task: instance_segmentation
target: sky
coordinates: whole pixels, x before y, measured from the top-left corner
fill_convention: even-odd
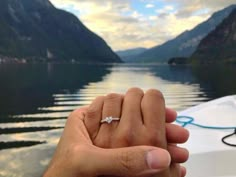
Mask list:
[[[86,26],[91,30],[103,38],[114,51],[123,50],[140,47],[150,48],[154,46],[159,45],[175,37],[186,30],[190,30],[200,23],[208,19],[214,12],[224,8],[232,4],[236,4],[236,0],[105,0],[107,1],[99,0],[50,0],[56,7],[70,12],[77,16],[83,23]]]

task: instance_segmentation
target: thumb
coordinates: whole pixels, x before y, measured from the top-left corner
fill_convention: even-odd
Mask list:
[[[137,146],[133,147],[114,149],[103,149],[95,147],[94,151],[90,152],[90,158],[86,160],[88,162],[85,164],[90,164],[91,169],[88,169],[90,172],[93,171],[95,175],[99,176],[100,175],[126,176],[139,176],[153,174],[157,173],[164,170],[169,166],[171,159],[169,153],[165,150],[160,148],[144,146]]]

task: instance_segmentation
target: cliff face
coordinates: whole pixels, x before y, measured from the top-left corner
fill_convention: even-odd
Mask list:
[[[191,56],[192,62],[201,63],[223,62],[236,62],[236,8],[219,26],[206,37],[202,40],[197,49],[195,53]]]
[[[57,9],[47,0],[0,0],[0,55],[23,58],[44,58],[52,60],[72,60],[72,59],[83,62],[121,62],[120,58],[113,52],[103,39],[96,35],[85,27],[79,20],[78,18],[71,14],[62,10]]]
[[[202,39],[215,29],[217,25],[219,25],[232,11],[232,10],[236,8],[236,5],[232,5],[228,7],[215,13],[206,21],[196,26],[194,29],[187,31],[184,32],[172,40],[168,41],[161,45],[152,48],[136,56],[131,59],[129,59],[130,61],[139,62],[164,62],[166,63],[170,58],[177,57],[190,57],[196,49]]]

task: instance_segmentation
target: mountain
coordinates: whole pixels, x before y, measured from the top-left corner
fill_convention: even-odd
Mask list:
[[[147,50],[146,48],[133,48],[135,49],[130,49],[126,50],[116,51],[116,54],[125,62],[129,62],[129,59],[135,57],[135,56],[140,54]]]
[[[236,9],[232,11],[232,12],[220,25],[201,41],[197,49],[191,57],[192,62],[195,63],[210,63],[221,62],[232,63],[236,63]]]
[[[0,56],[23,58],[39,60],[66,61],[76,60],[82,62],[121,62],[120,58],[113,52],[103,39],[98,36],[85,27],[77,17],[72,14],[54,7],[49,0],[0,0]]]
[[[170,58],[177,57],[187,57],[191,56],[196,49],[202,39],[219,25],[232,11],[232,10],[236,8],[236,5],[232,5],[222,10],[215,13],[206,21],[200,24],[193,29],[189,31],[186,31],[181,34],[174,39],[167,42],[161,45],[152,48],[134,57],[131,61],[142,62],[164,62],[166,63]]]

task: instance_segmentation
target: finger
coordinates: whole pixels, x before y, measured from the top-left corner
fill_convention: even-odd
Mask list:
[[[172,163],[170,166],[170,171],[171,177],[181,177],[182,174],[180,165],[175,163]]]
[[[86,114],[88,108],[84,107],[85,108],[80,108],[73,111],[69,116],[66,122],[65,128],[64,129],[63,134],[60,140],[61,141],[62,139],[76,143],[92,143],[90,136],[85,126],[84,125],[85,114]],[[78,138],[79,137],[81,138]]]
[[[163,126],[165,122],[165,104],[163,96],[161,92],[157,90],[151,89],[147,91],[144,96],[141,104],[142,110],[143,115],[144,125],[149,128],[156,128],[154,129],[164,128]]]
[[[185,167],[181,166],[180,168],[181,172],[181,177],[185,177],[187,173],[187,171]]]
[[[95,99],[88,108],[86,112],[85,117],[84,123],[92,140],[94,140],[96,137],[99,131],[100,127],[100,123],[102,116],[102,110],[104,102],[104,98],[105,97],[101,96]]]
[[[166,135],[167,141],[168,143],[172,143],[177,144],[184,143],[188,140],[189,136],[189,131],[186,129],[177,125],[168,123],[166,125]]]
[[[163,96],[160,91],[152,89],[149,89],[145,94],[142,100],[141,105],[143,116],[143,120],[145,128],[146,126],[146,131],[148,131],[152,133],[157,135],[157,141],[158,139],[156,146],[165,149],[167,148],[166,134],[165,129],[165,105]],[[157,177],[168,176],[169,174],[169,169],[164,171],[157,175]]]
[[[165,150],[158,148],[146,146],[135,146],[137,147],[132,147],[116,149],[103,149],[97,148],[94,150],[90,150],[87,152],[82,153],[82,155],[85,158],[83,170],[87,170],[89,174],[94,174],[94,176],[108,175],[115,176],[133,176],[150,175],[158,173],[168,167],[170,163],[170,158],[169,153]],[[90,156],[92,158],[87,158],[86,153]]]
[[[166,108],[166,121],[167,123],[171,123],[175,121],[177,116],[177,112],[175,110],[168,108]]]
[[[102,119],[105,119],[106,117],[119,118],[120,118],[121,113],[121,109],[123,100],[123,95],[112,93],[110,94],[109,94],[105,97],[103,106],[102,111]],[[120,122],[115,120],[110,123],[105,122],[101,124],[98,134],[94,143],[96,146],[104,148],[109,148],[111,145],[111,139],[113,134],[116,129],[116,128],[119,123]]]
[[[121,120],[119,125],[119,129],[121,126],[122,128],[127,127],[131,127],[131,126],[135,127],[143,125],[142,124],[142,119],[141,106],[141,102],[144,94],[142,90],[138,88],[130,88],[125,95],[123,104],[122,109],[122,115]]]
[[[106,96],[104,101],[102,113],[102,117],[103,119],[107,117],[120,118],[121,114],[121,110],[123,101],[123,95],[119,94],[111,93]],[[107,128],[108,132],[110,129],[114,129],[118,124],[120,122],[116,121],[113,121],[112,124],[109,124],[105,123],[101,125],[101,129],[99,130],[106,130]]]
[[[166,137],[165,130],[165,106],[164,99],[161,93],[157,90],[151,89],[146,92],[142,100],[141,106],[143,115],[143,118],[144,124],[147,129],[147,131],[157,131],[158,139],[158,140],[162,140],[162,148],[166,148],[166,141],[164,137]]]
[[[189,157],[189,153],[187,149],[179,147],[175,145],[168,145],[168,148],[167,148],[171,156],[172,162],[175,163],[183,163],[187,161]]]

